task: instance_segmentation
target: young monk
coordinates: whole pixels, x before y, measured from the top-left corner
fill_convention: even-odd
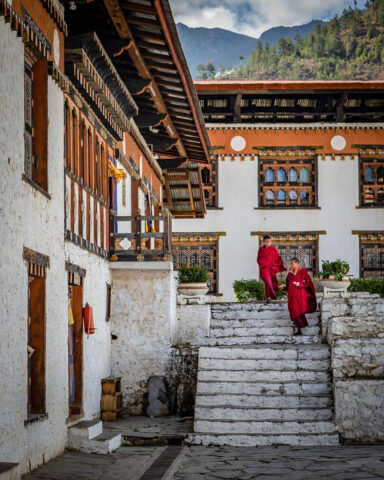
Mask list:
[[[272,244],[270,236],[266,235],[263,239],[263,244],[259,249],[257,259],[260,271],[260,276],[265,285],[265,293],[267,300],[272,299],[276,299],[276,293],[279,287],[276,274],[285,270],[284,264],[276,249]]]
[[[295,257],[290,261],[290,271],[287,276],[286,281],[286,285],[281,287],[287,289],[288,299],[288,307],[291,319],[296,328],[294,335],[302,335],[301,328],[308,326],[308,323],[305,314],[315,312],[317,307],[316,296],[313,283],[306,269],[300,267],[299,259]]]

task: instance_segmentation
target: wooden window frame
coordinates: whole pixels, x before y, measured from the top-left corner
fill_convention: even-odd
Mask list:
[[[28,354],[27,415],[26,424],[35,422],[41,419],[47,418],[46,407],[46,277],[49,266],[49,257],[24,247],[23,252],[23,258],[27,265],[28,283],[28,347]]]
[[[278,157],[268,158],[259,157],[258,165],[259,169],[259,208],[266,209],[309,209],[318,208],[318,199],[317,194],[318,190],[317,157],[313,156],[302,158],[296,156],[294,157],[276,158]],[[309,183],[304,183],[300,182],[300,172],[302,168],[306,168],[309,173]],[[265,176],[266,172],[270,167],[274,172],[274,182],[265,182]],[[297,182],[289,182],[289,170],[294,167],[297,172]],[[285,182],[277,182],[277,171],[282,168],[285,170]],[[309,194],[309,204],[301,204],[301,192],[306,190]],[[270,189],[274,194],[274,204],[267,204],[266,199],[266,194]],[[285,191],[285,204],[279,204],[277,196],[280,190]],[[297,203],[289,203],[289,195],[290,191],[295,191],[297,195]]]
[[[384,202],[378,205],[378,193],[380,189],[384,189],[384,183],[378,183],[378,176],[377,172],[380,167],[384,167],[384,156],[380,155],[376,156],[369,155],[371,156],[360,156],[359,163],[359,208],[384,208]],[[365,183],[365,167],[372,167],[374,170],[374,179],[373,183]],[[368,188],[372,190],[374,195],[374,203],[365,203],[364,198],[364,193]]]
[[[364,240],[360,239],[359,242],[360,267],[360,278],[384,278],[384,264],[378,268],[371,268],[365,266],[364,257],[364,250],[368,248],[373,249],[378,249],[382,250],[384,256],[384,240],[380,241],[381,240]],[[374,276],[368,274],[376,273],[381,272],[381,276]]]
[[[105,319],[108,323],[110,321],[111,317],[111,299],[112,287],[111,285],[107,283],[106,286],[106,315]]]
[[[30,115],[30,122],[25,118],[24,124],[25,148],[24,168],[23,179],[35,187],[49,198],[48,191],[48,64],[45,58],[36,59],[29,50],[25,49],[24,70],[24,115],[29,109]],[[26,90],[27,84],[27,77],[29,77],[29,88],[28,94]],[[29,146],[27,150],[27,142],[29,142]]]

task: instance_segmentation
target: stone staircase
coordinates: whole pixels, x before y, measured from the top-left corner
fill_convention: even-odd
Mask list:
[[[240,304],[212,304],[212,317],[210,335],[199,351],[199,362],[194,431],[188,440],[191,444],[247,446],[282,444],[287,445],[338,445],[339,441],[336,426],[332,423],[333,411],[332,386],[330,376],[330,354],[328,346],[321,343],[319,313],[308,315],[309,325],[302,336],[294,337],[286,303],[277,301],[272,303]]]
[[[68,448],[72,450],[76,450],[87,453],[108,454],[116,450],[121,446],[122,440],[121,434],[116,434],[116,432],[103,432],[103,426],[102,421],[98,420],[93,421],[82,421],[69,428],[68,435]]]

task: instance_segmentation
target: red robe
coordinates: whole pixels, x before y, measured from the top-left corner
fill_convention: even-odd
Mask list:
[[[299,269],[295,276],[291,272],[287,274],[286,285],[288,296],[288,307],[291,319],[297,327],[303,327],[308,325],[305,315],[307,313],[312,313],[316,311],[317,307],[316,295],[313,283],[306,269]],[[295,282],[299,282],[300,286],[298,287],[292,284]]]
[[[258,251],[257,262],[259,266],[260,270],[260,276],[265,284],[265,294],[267,298],[276,299],[276,293],[278,289],[278,282],[276,274],[285,270],[284,264],[275,247],[271,245],[267,249],[265,246],[261,246]]]

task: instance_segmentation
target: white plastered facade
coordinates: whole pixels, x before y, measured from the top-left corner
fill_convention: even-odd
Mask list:
[[[83,339],[83,407],[85,420],[100,416],[100,403],[101,379],[111,374],[111,357],[110,324],[105,320],[106,308],[106,286],[111,280],[107,261],[69,242],[64,242],[64,95],[53,79],[48,76],[48,193],[50,198],[22,179],[24,168],[24,43],[0,16],[0,162],[2,173],[0,180],[0,194],[2,201],[0,212],[1,260],[0,279],[0,368],[2,383],[0,391],[0,461],[20,464],[11,473],[16,478],[63,452],[67,444],[68,386],[68,282],[65,261],[86,269],[83,291],[83,305],[87,302],[93,307],[96,333]],[[46,416],[34,423],[27,423],[27,408],[28,280],[27,266],[23,258],[24,247],[48,256],[50,264],[46,276],[46,365],[45,369],[46,389],[45,397]]]
[[[219,243],[218,293],[223,295],[219,300],[230,301],[234,300],[232,285],[235,280],[257,278],[259,274],[256,260],[259,244],[257,236],[251,236],[251,232],[308,232],[322,231],[327,232],[319,236],[318,247],[319,266],[322,260],[341,258],[350,263],[350,274],[358,278],[360,258],[358,235],[353,235],[351,230],[382,230],[384,226],[384,208],[364,209],[356,208],[359,204],[359,162],[358,155],[342,155],[317,156],[318,208],[308,209],[259,209],[258,166],[258,157],[249,155],[219,156],[218,163],[218,209],[209,209],[204,219],[173,219],[173,232],[220,232]]]

